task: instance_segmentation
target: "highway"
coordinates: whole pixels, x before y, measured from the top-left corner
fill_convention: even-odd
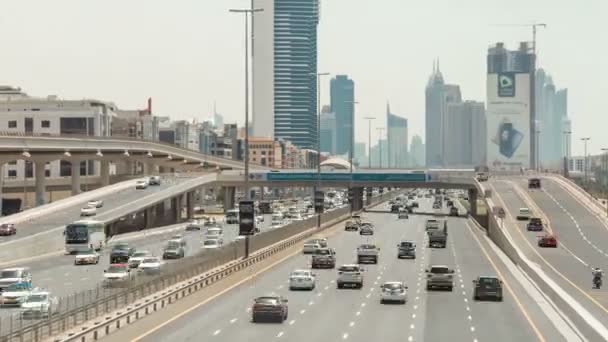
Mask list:
[[[372,241],[381,247],[379,265],[366,265],[363,290],[336,289],[336,270],[317,270],[317,288],[312,291],[289,291],[287,287],[288,276],[292,270],[309,267],[310,257],[299,253],[276,266],[203,305],[183,311],[176,317],[145,318],[112,334],[110,340],[133,341],[264,341],[285,339],[291,341],[458,341],[562,341],[566,340],[501,261],[479,230],[465,218],[449,218],[449,243],[446,249],[430,249],[425,247],[424,216],[411,216],[409,220],[398,220],[394,214],[366,213],[364,215],[376,225],[376,233],[372,238],[362,237],[357,232],[344,232],[341,225],[337,233],[329,236],[329,245],[337,250],[337,265],[355,262],[355,247],[365,241]],[[250,307],[254,298],[269,293],[283,294],[289,301],[289,318],[282,324],[254,324],[250,322]],[[472,281],[476,276],[500,274],[505,286],[503,302],[477,302],[472,300]],[[453,292],[442,291],[430,292],[425,289],[425,270],[429,264],[445,264],[455,269],[455,287]],[[404,281],[409,287],[409,301],[404,305],[383,305],[379,303],[379,287],[383,282],[393,280]],[[418,256],[416,260],[397,259],[396,243],[403,238],[416,240],[418,244]],[[430,207],[429,199],[421,199],[421,207]]]
[[[529,259],[537,263],[544,271],[597,319],[605,325],[608,324],[608,291],[605,286],[601,289],[592,289],[592,280],[591,267],[600,267],[605,270],[608,259],[608,229],[568,192],[555,182],[546,178],[542,179],[542,189],[531,191],[527,189],[527,178],[519,177],[510,178],[500,178],[490,181],[497,204],[504,206],[508,214],[506,220],[507,228],[517,244]],[[518,222],[514,219],[520,207],[529,207],[535,216],[540,216],[549,226],[549,230],[556,234],[558,239],[558,248],[538,248],[537,241],[538,232],[527,232],[524,221]]]

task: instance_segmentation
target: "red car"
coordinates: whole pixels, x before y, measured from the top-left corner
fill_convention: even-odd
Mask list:
[[[14,224],[10,223],[0,224],[0,236],[4,236],[15,235],[16,233],[16,228]]]
[[[540,237],[538,241],[538,246],[541,247],[549,247],[556,248],[557,246],[557,239],[554,235],[548,234],[545,235]]]

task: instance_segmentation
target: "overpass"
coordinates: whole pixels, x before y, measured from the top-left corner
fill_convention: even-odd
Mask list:
[[[71,182],[72,194],[80,193],[80,161],[93,160],[100,161],[101,186],[108,186],[110,177],[109,162],[123,162],[129,165],[136,161],[144,164],[144,174],[154,174],[158,167],[173,169],[183,171],[195,171],[206,170],[212,167],[223,169],[243,169],[245,164],[241,161],[231,160],[209,155],[163,143],[134,139],[106,137],[57,136],[1,135],[0,140],[0,165],[17,160],[28,160],[34,163],[34,172],[36,199],[36,205],[45,204],[45,189],[46,185],[45,164],[52,161],[63,160],[72,162]],[[265,169],[261,165],[251,164],[251,169]]]

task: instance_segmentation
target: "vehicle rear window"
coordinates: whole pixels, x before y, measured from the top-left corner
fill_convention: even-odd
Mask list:
[[[218,241],[216,240],[205,240],[203,244],[207,246],[213,245],[217,245],[218,243]]]
[[[278,299],[274,297],[261,297],[255,299],[255,303],[262,304],[270,304],[274,305],[278,304]]]
[[[155,263],[159,261],[155,258],[147,258],[149,259],[144,259],[142,263]]]
[[[321,249],[317,249],[315,252],[315,254],[320,255],[329,255],[332,253],[328,250]]]
[[[356,266],[343,266],[339,268],[339,271],[346,272],[355,272],[359,271],[358,267]]]
[[[496,278],[491,278],[487,277],[489,278],[479,278],[479,283],[482,284],[487,285],[491,285],[498,284],[498,279]]]
[[[401,242],[400,246],[403,247],[412,247],[413,244],[410,242]]]
[[[441,274],[445,274],[449,273],[449,268],[445,267],[432,267],[430,271],[432,273]]]
[[[387,283],[389,284],[384,284],[383,287],[392,290],[400,289],[402,288],[402,284],[394,283]]]
[[[20,272],[18,271],[2,271],[0,274],[0,278],[16,278],[20,277]]]
[[[361,245],[360,248],[363,249],[375,249],[376,247],[375,245],[369,244],[363,244],[365,245]]]

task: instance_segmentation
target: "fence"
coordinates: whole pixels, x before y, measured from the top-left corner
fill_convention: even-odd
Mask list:
[[[101,317],[121,308],[125,308],[141,299],[160,292],[159,296],[165,295],[169,287],[200,275],[222,266],[226,269],[232,269],[229,264],[239,264],[250,262],[256,262],[275,252],[264,251],[259,255],[254,256],[252,260],[241,260],[244,256],[244,241],[229,243],[225,248],[205,252],[186,258],[161,269],[161,273],[154,276],[136,276],[128,282],[126,287],[120,288],[100,285],[95,288],[75,293],[58,300],[58,306],[51,306],[49,318],[40,319],[23,319],[20,314],[14,314],[0,319],[0,342],[18,342],[40,341],[65,332],[72,328],[90,320],[97,319],[104,321]],[[317,221],[315,216],[306,220],[296,222],[282,228],[262,233],[252,237],[250,242],[251,252],[260,251],[264,248],[298,235],[298,241],[314,234],[316,230],[306,234],[302,234],[314,227]],[[322,215],[322,222],[326,223],[347,215],[350,210],[348,206]],[[391,196],[390,192],[374,198],[369,205],[373,205],[383,202]],[[208,279],[201,276],[205,285],[216,280],[215,278]],[[295,241],[285,241],[290,245]]]

